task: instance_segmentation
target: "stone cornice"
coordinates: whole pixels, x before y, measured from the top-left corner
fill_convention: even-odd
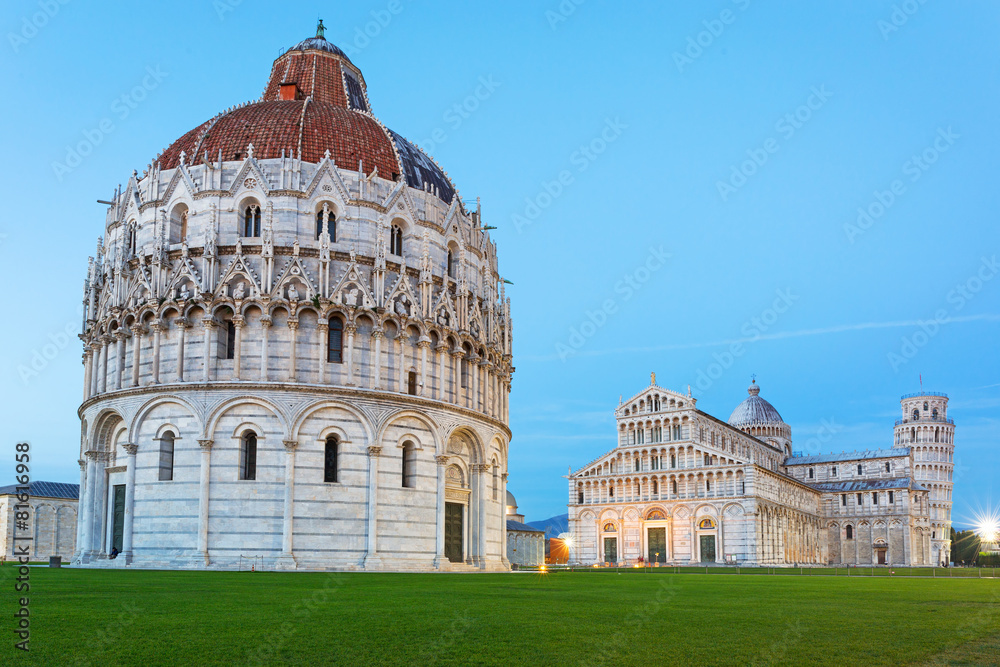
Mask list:
[[[510,441],[512,433],[508,425],[493,417],[455,404],[392,391],[363,389],[338,385],[322,385],[274,381],[265,383],[259,382],[225,380],[209,382],[164,382],[154,385],[107,391],[87,399],[78,407],[78,417],[82,419],[89,408],[104,401],[110,401],[128,397],[147,395],[151,396],[184,393],[202,393],[208,391],[234,391],[245,396],[253,396],[258,391],[285,391],[296,395],[299,401],[306,396],[315,396],[316,400],[328,398],[339,398],[348,402],[356,398],[363,398],[379,402],[391,399],[411,406],[438,410],[464,416],[500,430]]]

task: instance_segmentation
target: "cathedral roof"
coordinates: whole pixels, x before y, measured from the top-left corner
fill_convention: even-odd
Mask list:
[[[816,455],[806,456],[796,455],[785,460],[784,465],[795,465],[863,460],[885,458],[893,458],[910,455],[910,447],[899,447],[897,448],[861,451],[843,452],[839,454]]]
[[[256,159],[295,157],[311,163],[319,163],[328,151],[338,167],[371,174],[376,168],[380,177],[394,180],[403,178],[409,186],[434,193],[449,205],[455,196],[455,188],[439,165],[414,144],[382,125],[371,112],[364,77],[340,48],[325,40],[321,25],[317,36],[301,41],[276,59],[264,92],[259,100],[232,108],[202,123],[172,143],[156,160],[160,168],[166,170],[178,167],[182,158],[188,166],[217,161],[240,161],[247,157],[250,144]]]
[[[851,481],[832,483],[812,484],[808,486],[821,491],[834,492],[847,492],[894,489],[906,489],[924,491],[928,489],[909,477],[899,478]]]
[[[759,387],[754,380],[748,389],[748,398],[738,405],[731,415],[728,422],[732,426],[739,428],[773,424],[784,424],[783,420],[777,410],[766,400],[759,396]]]
[[[29,497],[36,497],[57,498],[77,500],[79,497],[79,484],[39,481],[34,481],[29,483]],[[23,485],[9,485],[0,487],[0,495],[15,495],[19,493],[18,488],[23,489]]]

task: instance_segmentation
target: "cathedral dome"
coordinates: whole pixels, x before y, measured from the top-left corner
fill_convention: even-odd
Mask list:
[[[738,405],[731,415],[728,422],[732,426],[739,428],[750,426],[773,424],[784,424],[783,420],[777,410],[766,400],[759,396],[760,389],[754,380],[748,389],[749,397]]]
[[[154,163],[161,170],[175,169],[183,161],[188,166],[245,159],[251,149],[256,159],[297,158],[308,163],[318,163],[328,154],[338,167],[372,173],[391,180],[405,179],[408,186],[434,193],[447,204],[453,202],[455,187],[436,162],[408,140],[387,128],[372,115],[362,74],[340,48],[324,39],[322,26],[316,36],[299,42],[275,61],[264,92],[259,100],[228,109],[183,135],[157,157]]]

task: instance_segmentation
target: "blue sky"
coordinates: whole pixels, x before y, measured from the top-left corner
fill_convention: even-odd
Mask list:
[[[1000,9],[990,2],[641,2],[424,3],[408,0],[283,5],[245,0],[128,4],[12,0],[3,14],[0,68],[4,203],[0,221],[0,258],[8,317],[0,332],[5,399],[0,404],[3,478],[12,477],[15,440],[33,442],[35,479],[76,481],[82,373],[78,332],[82,279],[105,218],[100,200],[180,135],[226,107],[258,97],[279,51],[312,34],[318,16],[365,74],[374,111],[388,126],[426,147],[447,170],[468,202],[480,196],[511,288],[516,339],[509,485],[530,521],[565,512],[566,473],[614,447],[613,407],[647,385],[652,370],[663,387],[696,393],[698,407],[724,420],[745,396],[751,373],[792,428],[797,449],[818,441],[821,452],[890,446],[901,394],[925,389],[948,392],[957,429],[954,519],[959,525],[1000,497],[997,431],[1000,426],[1000,303],[997,165],[1000,47]],[[67,161],[67,147],[88,139],[95,146],[91,154]],[[833,424],[834,436],[819,443],[823,424]]]

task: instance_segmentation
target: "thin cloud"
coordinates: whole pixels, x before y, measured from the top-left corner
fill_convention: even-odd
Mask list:
[[[750,343],[763,340],[774,340],[875,329],[914,327],[926,323],[926,320],[902,320],[898,321],[858,323],[819,328],[770,333],[752,337],[743,337],[709,342],[672,344],[655,346],[615,348],[602,350],[586,350],[574,352],[571,356],[592,357],[638,352],[643,353],[724,346],[739,343]],[[943,325],[979,321],[1000,321],[1000,314],[979,314],[965,316],[951,317],[939,324]],[[550,355],[523,355],[519,359],[531,361],[550,361],[560,359],[558,354]]]

